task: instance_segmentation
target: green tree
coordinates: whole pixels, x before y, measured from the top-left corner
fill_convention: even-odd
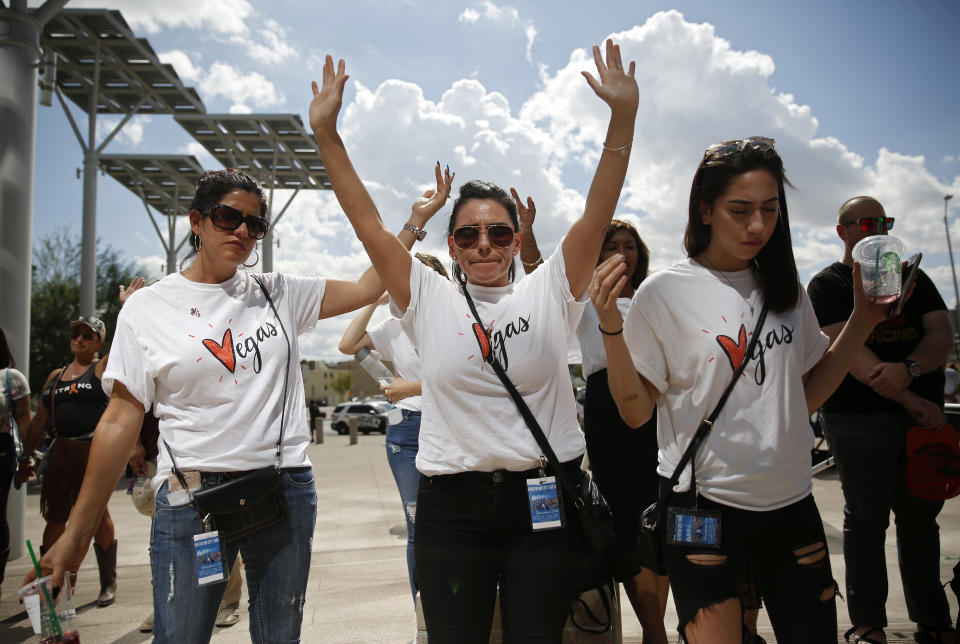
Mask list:
[[[344,372],[336,377],[331,384],[334,390],[341,394],[341,397],[352,388],[352,374],[349,372]]]
[[[31,307],[30,385],[33,392],[39,393],[47,376],[53,369],[68,363],[72,358],[69,349],[68,327],[70,322],[78,317],[81,264],[81,239],[65,226],[40,239],[33,252]],[[120,252],[111,246],[98,244],[99,249],[97,256],[96,315],[104,321],[107,327],[107,336],[103,351],[107,353],[119,310],[118,284],[128,284],[134,276],[143,274],[143,268],[136,263],[127,260]]]

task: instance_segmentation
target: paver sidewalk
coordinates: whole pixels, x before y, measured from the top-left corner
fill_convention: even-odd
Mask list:
[[[382,435],[361,436],[357,445],[348,446],[348,438],[327,432],[323,445],[311,445],[308,451],[314,464],[318,494],[318,519],[313,541],[313,556],[301,639],[305,642],[410,643],[415,636],[415,621],[406,573],[404,516],[385,455],[384,439]],[[119,539],[118,602],[104,609],[94,606],[99,587],[95,558],[90,552],[80,570],[76,601],[78,607],[80,636],[84,644],[149,642],[151,638],[136,629],[152,608],[148,552],[149,520],[137,512],[124,490],[116,491],[109,505]],[[37,642],[16,596],[17,586],[30,565],[28,556],[9,563],[0,606],[0,643]],[[829,471],[815,480],[815,496],[824,519],[834,573],[843,588],[843,564],[841,550],[842,497],[836,476]],[[888,533],[888,570],[890,585],[888,641],[912,641],[913,626],[907,619],[896,563],[892,526]],[[960,498],[947,503],[940,517],[942,546],[942,579],[946,582],[960,553]],[[239,623],[227,629],[216,628],[213,642],[249,642],[245,589]],[[39,494],[28,495],[27,533],[34,543],[39,543],[44,523],[39,515]],[[628,606],[623,613],[624,642],[640,642],[640,626]],[[838,603],[840,633],[848,626],[845,604]],[[761,615],[761,632],[770,643],[774,642],[767,620]],[[676,617],[671,604],[667,616],[668,633],[676,626]],[[948,589],[953,615],[957,613],[956,599]]]

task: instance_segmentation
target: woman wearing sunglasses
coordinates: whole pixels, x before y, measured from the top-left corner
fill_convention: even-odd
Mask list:
[[[557,643],[577,588],[584,544],[571,512],[563,528],[533,530],[526,481],[540,476],[541,450],[500,381],[483,361],[481,345],[489,347],[533,411],[565,469],[577,472],[584,450],[566,363],[567,331],[575,325],[583,306],[578,302],[590,281],[605,231],[611,219],[626,172],[638,100],[632,65],[625,71],[618,47],[607,41],[605,62],[598,47],[593,48],[600,81],[585,73],[590,86],[611,108],[610,122],[583,216],[574,222],[561,246],[536,272],[514,283],[514,265],[522,243],[515,203],[503,189],[479,180],[462,185],[448,224],[448,250],[454,265],[454,281],[446,280],[418,262],[414,262],[380,220],[377,209],[352,166],[335,126],[346,76],[342,59],[335,70],[331,56],[325,59],[322,90],[315,84],[309,117],[336,195],[400,311],[420,354],[423,385],[423,410],[417,466],[421,474],[417,502],[415,555],[429,642],[487,642],[499,584],[504,641]],[[486,328],[480,332],[463,293],[469,293]]]
[[[68,365],[53,370],[48,376],[43,387],[37,413],[23,437],[23,454],[17,478],[24,483],[33,473],[31,456],[47,435],[53,439],[45,459],[40,501],[41,513],[46,523],[42,537],[41,554],[49,549],[62,535],[79,493],[88,461],[90,446],[98,423],[108,403],[108,396],[102,388],[101,380],[110,356],[98,357],[105,341],[106,327],[102,320],[95,316],[81,317],[70,323],[70,350],[74,358]],[[103,607],[114,603],[116,596],[117,543],[113,524],[108,508],[96,520],[93,546],[99,568],[100,586],[97,605]],[[145,281],[137,276],[127,287],[119,286],[119,298],[122,306]]]
[[[159,419],[156,505],[150,543],[156,642],[196,642],[210,639],[225,584],[200,584],[193,538],[218,527],[205,524],[191,500],[195,489],[206,491],[258,470],[278,469],[275,491],[286,511],[277,523],[220,545],[217,554],[226,574],[240,551],[245,565],[250,606],[250,636],[254,642],[298,641],[316,517],[316,497],[312,468],[305,451],[309,442],[297,336],[315,327],[317,320],[351,311],[377,299],[383,287],[372,268],[355,281],[245,271],[252,250],[268,229],[266,193],[256,179],[239,169],[205,172],[199,179],[189,215],[195,259],[181,271],[169,275],[133,296],[120,314],[109,367],[103,375],[104,389],[112,396],[96,432],[85,482],[65,534],[40,563],[58,581],[66,568],[73,571],[136,441],[145,410],[152,409]],[[415,233],[403,230],[398,244],[412,246]],[[410,228],[423,224],[411,218]]]
[[[836,642],[835,588],[821,520],[812,496],[810,457],[813,439],[808,418],[841,382],[857,351],[888,307],[867,302],[855,267],[855,311],[837,340],[831,347],[799,282],[791,245],[783,166],[771,139],[751,138],[708,147],[693,179],[684,244],[688,257],[642,282],[624,321],[615,299],[628,280],[623,256],[615,256],[600,264],[591,291],[606,349],[609,385],[623,419],[638,428],[657,410],[661,494],[701,423],[711,414],[741,363],[747,361],[730,394],[667,503],[675,513],[661,525],[664,556],[679,617],[679,630],[686,642],[719,644],[741,642],[740,582],[746,561],[753,566],[778,642]],[[670,532],[669,527],[713,524],[719,516],[719,537]],[[748,355],[749,343],[764,308],[768,311],[755,347]]]

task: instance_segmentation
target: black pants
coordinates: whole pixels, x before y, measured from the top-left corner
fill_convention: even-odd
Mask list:
[[[718,549],[666,544],[664,552],[679,620],[679,631],[683,634],[688,624],[696,619],[698,612],[729,599],[740,597],[745,565],[753,568],[778,642],[782,644],[823,644],[836,642],[837,624],[833,579],[822,522],[812,494],[786,507],[768,511],[750,511],[723,505],[700,496],[697,500],[698,508],[721,512],[721,545]],[[692,505],[688,494],[672,496],[671,504]],[[698,555],[719,556],[718,560],[711,563],[697,562]]]
[[[8,432],[0,432],[0,552],[10,546],[10,536],[7,518],[7,505],[10,488],[17,469],[17,460],[15,452],[15,447],[12,435]]]
[[[504,643],[559,643],[571,603],[578,593],[585,551],[582,536],[569,509],[565,528],[532,532],[526,482],[531,473],[497,471],[493,472],[472,472],[421,478],[418,491],[415,548],[418,581],[430,644],[488,642],[498,583],[500,589],[503,636]],[[563,465],[572,474],[579,472],[579,460]]]

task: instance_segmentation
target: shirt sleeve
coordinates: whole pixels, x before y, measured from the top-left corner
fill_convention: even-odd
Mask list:
[[[280,278],[283,283],[283,289],[289,299],[289,306],[296,324],[298,336],[314,329],[317,325],[325,291],[326,279],[322,277],[283,274]]]
[[[13,400],[19,400],[29,395],[30,391],[28,382],[26,378],[21,372],[16,369],[10,368],[8,371],[10,378],[10,384],[11,386],[10,395]]]
[[[376,351],[386,360],[393,362],[395,361],[394,343],[398,333],[404,332],[398,319],[394,318],[388,318],[379,324],[367,329],[367,333],[370,337]]]
[[[823,356],[829,345],[829,337],[822,331],[809,296],[801,290],[801,295],[799,304],[798,319],[803,341],[802,348],[803,352],[802,367],[801,373],[805,374],[817,364]]]
[[[645,281],[636,292],[624,321],[623,334],[633,362],[635,369],[661,393],[666,391],[668,384],[667,359],[664,349],[664,344],[657,334],[655,322],[648,317],[641,302],[650,303],[651,297],[642,298],[642,294],[651,289],[643,288],[653,281]],[[656,307],[646,306],[651,309]]]
[[[852,287],[839,280],[835,276],[820,274],[811,279],[806,291],[812,304],[819,326],[823,327],[840,322],[844,322],[849,318],[852,311],[853,298]]]
[[[549,271],[551,282],[555,285],[564,312],[568,335],[575,334],[586,303],[589,299],[588,289],[578,298],[574,297],[571,291],[566,272],[565,261],[562,251],[562,242],[556,248],[540,269]]]
[[[920,308],[919,312],[921,315],[940,310],[945,310],[946,306],[938,290],[926,273],[921,270],[918,270],[916,282],[916,291],[912,297],[908,300],[908,305],[911,300],[916,300]]]
[[[155,396],[155,386],[153,370],[138,339],[136,327],[137,309],[147,300],[139,293],[135,293],[121,310],[117,320],[117,326],[111,346],[107,368],[101,378],[102,387],[107,396],[112,395],[115,381],[122,383],[134,398],[140,402],[145,409],[151,409]]]

